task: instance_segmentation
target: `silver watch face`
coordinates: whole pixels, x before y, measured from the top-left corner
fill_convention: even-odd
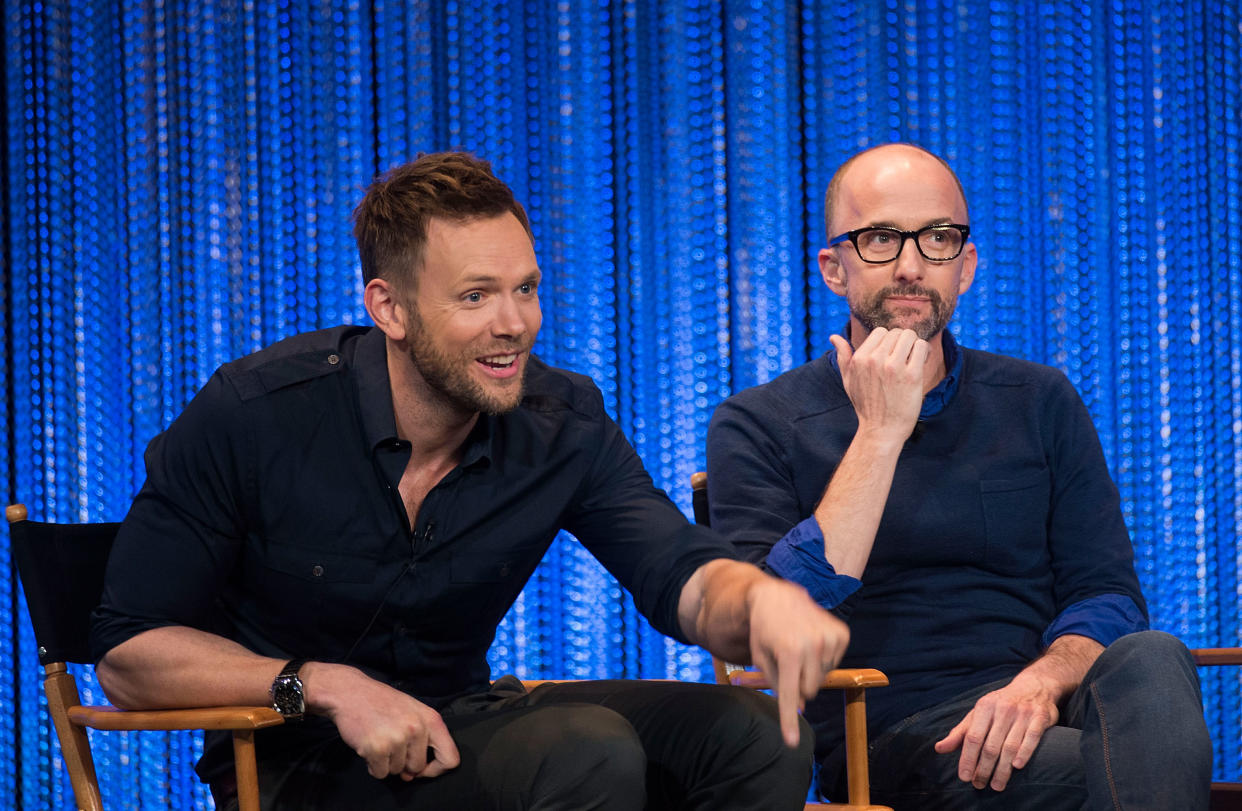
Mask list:
[[[305,711],[303,688],[300,678],[295,674],[279,676],[272,685],[272,692],[273,708],[286,717],[301,717]]]

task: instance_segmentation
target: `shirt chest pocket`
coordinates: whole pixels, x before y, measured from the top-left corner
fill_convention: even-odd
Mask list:
[[[374,607],[376,589],[382,587],[383,574],[379,561],[370,557],[279,543],[267,543],[259,554],[251,556],[246,573],[247,587],[258,602],[266,606],[265,617],[276,623],[290,622],[302,629],[316,628],[330,636],[338,631],[355,628]]]
[[[1030,575],[1045,571],[1049,564],[1047,533],[1051,494],[1051,483],[1047,470],[1039,470],[1014,478],[981,480],[979,486],[986,531],[985,563],[989,568],[1016,575]]]

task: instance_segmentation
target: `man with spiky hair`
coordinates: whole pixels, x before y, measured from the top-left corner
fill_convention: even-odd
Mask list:
[[[141,708],[272,703],[289,722],[256,735],[264,808],[479,809],[801,808],[810,778],[810,731],[796,713],[847,645],[846,626],[811,601],[804,590],[739,561],[731,547],[712,532],[690,524],[651,480],[588,378],[547,366],[530,353],[540,325],[539,271],[526,212],[486,163],[462,152],[426,155],[375,181],[354,214],[371,328],[343,327],[299,335],[222,367],[146,455],[148,477],[119,533],[94,627],[100,682],[118,707]],[[499,623],[557,533],[568,529],[614,574],[657,629],[735,660],[754,660],[779,683],[779,701],[735,688],[667,682],[613,681],[541,685],[528,694],[513,676],[492,680],[485,655]],[[198,768],[223,808],[233,802],[227,745],[212,739]]]

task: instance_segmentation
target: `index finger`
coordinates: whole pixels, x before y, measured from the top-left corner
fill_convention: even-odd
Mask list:
[[[798,715],[803,705],[801,687],[801,675],[797,667],[781,667],[771,677],[777,686],[778,712],[783,736],[788,747],[796,749],[800,738]]]
[[[972,712],[971,723],[966,729],[963,737],[959,759],[959,779],[965,782],[973,781],[980,763],[980,758],[982,750],[991,726],[991,719],[990,715],[986,718],[980,713]]]
[[[916,365],[921,366],[926,363],[930,355],[930,345],[928,341],[918,337],[914,342],[910,350],[910,360]]]
[[[425,768],[420,776],[427,777],[435,777],[458,766],[460,762],[460,754],[446,726],[441,721],[437,724],[429,724],[426,746],[428,759]]]

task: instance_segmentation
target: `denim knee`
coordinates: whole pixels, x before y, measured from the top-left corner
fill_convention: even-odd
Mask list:
[[[1162,631],[1150,630],[1132,633],[1119,638],[1102,652],[1094,668],[1099,674],[1116,673],[1123,677],[1127,686],[1133,685],[1163,698],[1172,698],[1179,695],[1198,704],[1201,702],[1197,670],[1188,649],[1178,638]]]
[[[1093,802],[1110,807],[1193,808],[1206,807],[1211,768],[1211,742],[1204,720],[1197,672],[1188,650],[1177,638],[1159,631],[1144,631],[1121,637],[1101,653],[1067,706],[1067,717],[1079,722],[1083,730],[1083,755]]]
[[[1127,660],[1142,664],[1148,668],[1165,667],[1169,665],[1177,665],[1187,667],[1193,670],[1194,664],[1188,649],[1177,637],[1162,631],[1154,630],[1136,632],[1122,636],[1109,645],[1100,656],[1123,657]]]

